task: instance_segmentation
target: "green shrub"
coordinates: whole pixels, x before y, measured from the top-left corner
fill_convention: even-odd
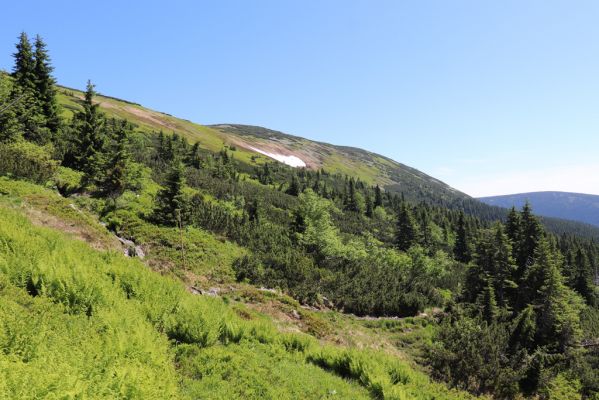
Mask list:
[[[72,169],[60,166],[57,170],[53,177],[53,181],[56,186],[57,190],[65,197],[70,195],[80,190],[82,183],[83,173],[79,171],[72,170]]]
[[[10,143],[0,144],[0,175],[9,175],[15,178],[24,179],[39,183],[45,183],[53,176],[58,167],[58,161],[52,159],[52,150],[50,146],[41,146],[25,141],[19,141]]]

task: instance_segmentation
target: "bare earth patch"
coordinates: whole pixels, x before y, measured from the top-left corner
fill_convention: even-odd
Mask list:
[[[83,224],[79,224],[72,222],[67,222],[42,210],[26,206],[22,210],[34,225],[56,229],[66,233],[78,240],[83,241],[91,245],[94,249],[103,250],[110,250],[121,251],[121,246],[119,242],[116,238],[110,239],[107,237],[103,238],[99,238],[97,234]]]

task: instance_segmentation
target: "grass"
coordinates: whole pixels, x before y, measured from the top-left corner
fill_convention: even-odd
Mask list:
[[[199,142],[203,148],[218,153],[224,146],[229,144],[229,137],[215,129],[148,109],[141,106],[112,98],[99,95],[95,99],[100,103],[102,111],[108,116],[125,119],[137,125],[140,132],[157,132],[161,130],[168,134],[175,132],[184,137],[191,143]],[[80,103],[84,93],[78,90],[61,88],[58,95],[59,102],[63,107],[63,117],[70,118],[75,111],[81,109]],[[234,154],[235,159],[250,164],[255,153],[238,147]]]
[[[72,233],[75,237],[93,242],[95,248],[119,249],[118,244],[115,239],[100,222],[94,214],[76,207],[73,200],[61,197],[53,190],[29,182],[12,180],[5,177],[0,177],[0,204],[20,209],[39,225],[53,226]]]
[[[139,105],[110,97],[98,95],[96,99],[100,104],[102,110],[107,116],[125,119],[137,125],[137,130],[142,132],[163,131],[168,134],[175,132],[184,137],[191,143],[199,142],[202,148],[218,153],[223,147],[234,145],[236,141],[245,142],[260,148],[261,143],[267,143],[272,132],[261,128],[236,125],[236,129],[227,129],[223,127],[209,127],[145,108]],[[419,188],[424,182],[425,175],[381,156],[358,149],[352,149],[314,142],[303,138],[278,135],[274,136],[284,139],[290,149],[301,150],[313,155],[328,172],[346,174],[360,179],[368,184],[392,185],[400,180],[406,187]],[[63,116],[68,119],[81,107],[82,92],[74,89],[59,88],[58,99],[63,108]],[[259,165],[271,159],[237,145],[233,153],[235,159],[249,165]],[[461,197],[461,195],[448,192],[446,187],[434,179],[425,183],[442,191],[448,196]]]
[[[216,297],[198,296],[188,293],[179,280],[155,273],[137,259],[126,258],[119,252],[94,250],[86,243],[58,231],[33,225],[23,214],[22,204],[33,199],[61,217],[70,218],[80,214],[49,190],[35,185],[2,179],[0,203],[0,360],[0,398],[115,398],[140,399],[237,398],[258,399],[387,398],[462,398],[466,396],[432,382],[423,374],[412,369],[407,363],[379,352],[350,350],[319,343],[313,336],[293,333],[280,333],[270,319],[240,312],[242,304]]]
[[[356,381],[349,381],[335,375],[324,373],[322,369],[303,360],[303,354],[293,354],[280,345],[245,342],[228,346],[216,346],[203,350],[195,346],[179,346],[177,360],[184,378],[183,383],[184,391],[193,398],[199,398],[206,393],[210,393],[210,398],[226,400],[241,399],[289,399],[370,399],[369,392]],[[242,364],[245,368],[238,368]]]

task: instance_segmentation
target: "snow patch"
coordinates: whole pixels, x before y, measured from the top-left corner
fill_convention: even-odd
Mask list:
[[[249,147],[250,149],[259,153],[267,156],[276,160],[292,167],[306,167],[306,163],[298,157],[293,155],[288,155],[276,154],[272,153],[250,146]]]

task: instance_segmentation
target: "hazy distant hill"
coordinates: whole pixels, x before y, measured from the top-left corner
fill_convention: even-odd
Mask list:
[[[535,212],[540,215],[578,221],[594,225],[599,227],[599,195],[595,195],[575,193],[546,191],[548,192],[535,192],[478,198],[486,204],[509,208],[513,206],[520,207],[527,201],[529,201]]]

